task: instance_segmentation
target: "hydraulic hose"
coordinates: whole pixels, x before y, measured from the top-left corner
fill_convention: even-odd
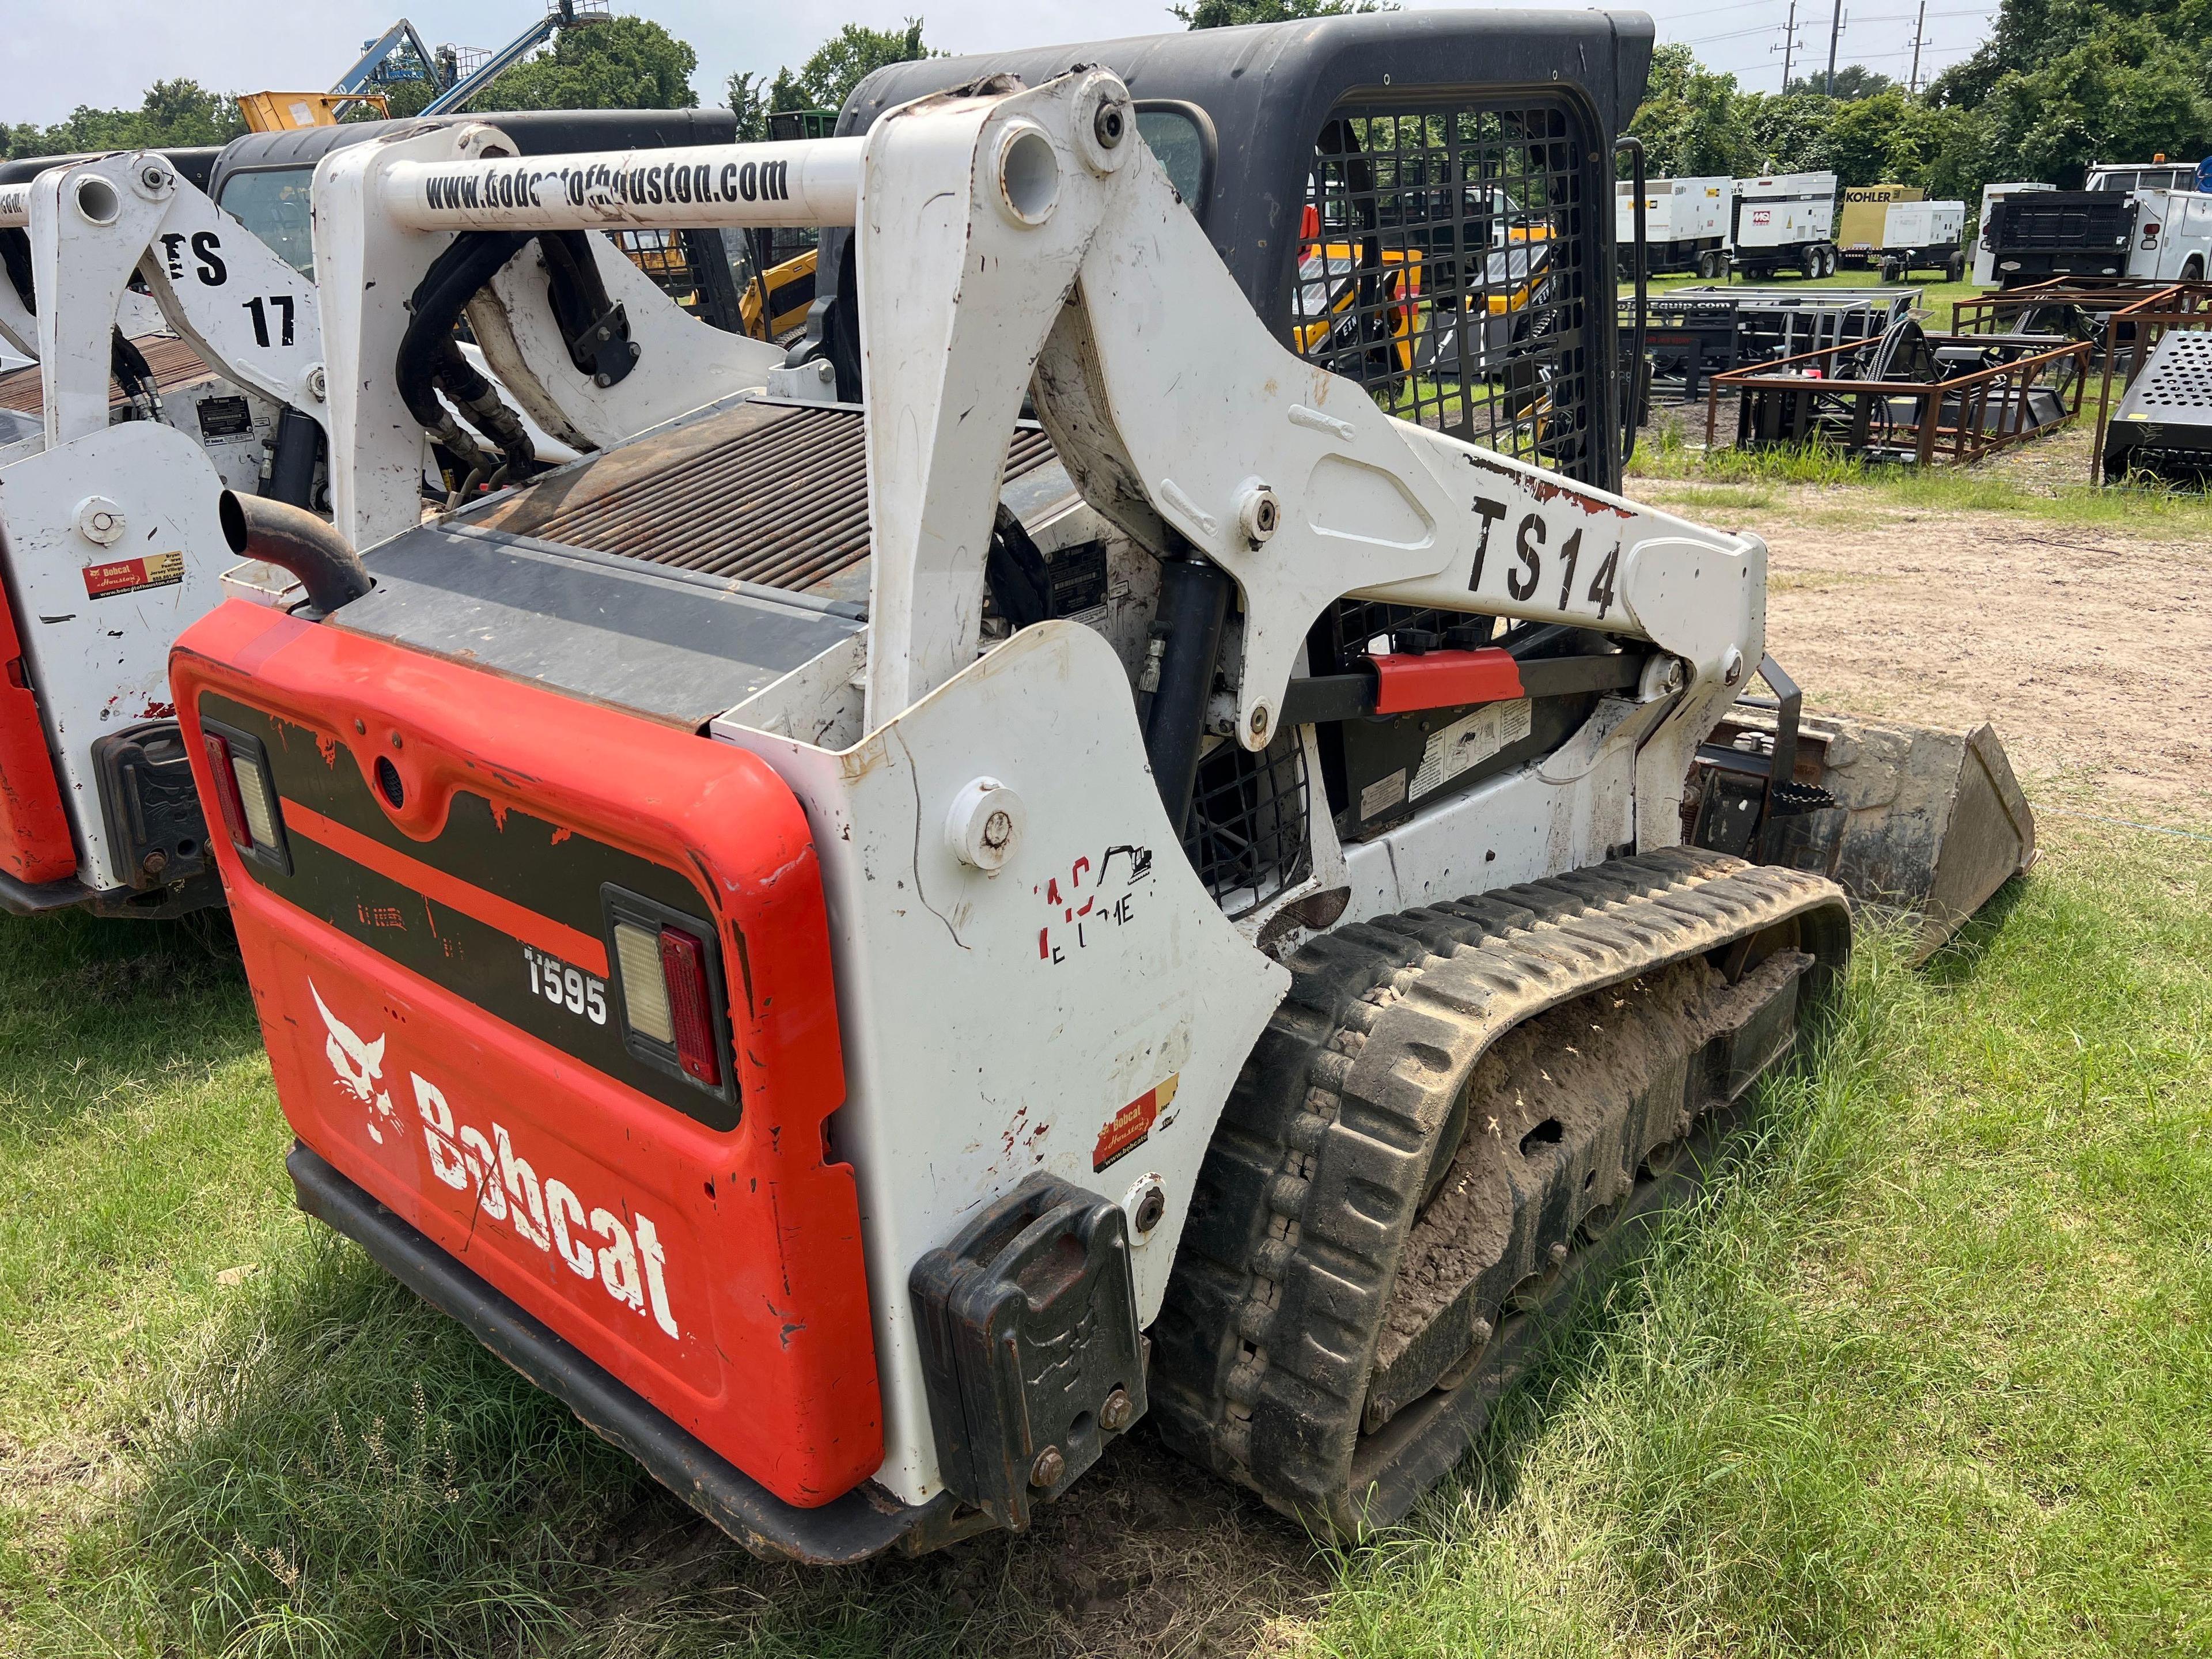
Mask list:
[[[226,489],[219,501],[219,519],[226,541],[234,553],[279,566],[299,578],[315,611],[325,616],[370,592],[373,583],[359,555],[331,526],[305,509],[265,497],[243,496]]]
[[[528,232],[481,232],[460,235],[432,264],[412,296],[412,316],[399,348],[394,369],[398,387],[410,413],[438,445],[453,455],[465,472],[489,474],[495,468],[475,438],[462,428],[437,398],[438,374],[453,346],[453,330],[464,306],[532,237]],[[532,459],[526,440],[521,472],[528,472]]]
[[[1153,632],[1161,643],[1157,690],[1146,715],[1144,739],[1157,786],[1171,825],[1180,838],[1190,811],[1204,738],[1206,719],[1233,582],[1226,572],[1194,551],[1164,564],[1162,589]]]
[[[498,445],[505,459],[507,477],[525,477],[535,468],[536,450],[520,416],[500,399],[494,384],[472,366],[449,335],[435,354],[433,371],[435,381],[473,425]]]

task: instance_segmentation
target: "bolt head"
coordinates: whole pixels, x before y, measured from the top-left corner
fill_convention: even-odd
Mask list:
[[[1249,727],[1255,738],[1265,737],[1269,726],[1269,713],[1263,704],[1254,708],[1249,717]]]
[[[142,861],[142,867],[149,875],[158,875],[166,866],[168,860],[167,854],[158,848],[147,853]]]
[[[1150,1234],[1164,1218],[1166,1201],[1164,1191],[1158,1185],[1153,1185],[1146,1191],[1139,1201],[1132,1218],[1134,1230],[1140,1237]]]
[[[1012,821],[1011,814],[1001,808],[988,813],[983,830],[983,840],[986,846],[994,849],[1004,848],[1012,838]]]
[[[1119,146],[1126,133],[1127,122],[1124,107],[1117,102],[1103,102],[1097,110],[1093,125],[1094,134],[1102,148],[1111,149]]]
[[[1269,486],[1255,481],[1244,487],[1237,501],[1239,526],[1249,545],[1255,549],[1272,538],[1280,526],[1280,501]]]
[[[1133,1403],[1124,1389],[1116,1387],[1109,1395],[1098,1409],[1098,1421],[1102,1429],[1109,1433],[1121,1433],[1129,1426],[1134,1417]]]
[[[1030,1484],[1037,1488],[1049,1488],[1061,1479],[1066,1470],[1066,1459],[1057,1446],[1047,1446],[1035,1459],[1030,1474]]]

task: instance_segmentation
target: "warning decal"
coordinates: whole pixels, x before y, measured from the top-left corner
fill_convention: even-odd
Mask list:
[[[82,574],[88,596],[94,599],[182,582],[185,559],[179,550],[83,567]]]

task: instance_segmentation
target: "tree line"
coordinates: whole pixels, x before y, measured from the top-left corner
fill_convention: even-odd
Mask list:
[[[2004,0],[1990,37],[1971,58],[1941,74],[1918,96],[1856,64],[1838,76],[1835,97],[1800,79],[1778,95],[1745,91],[1732,76],[1706,70],[1683,45],[1660,46],[1632,131],[1645,143],[1647,173],[1656,177],[1833,170],[1846,186],[1890,181],[1922,186],[1930,197],[1977,203],[1984,184],[2022,179],[2076,187],[2096,161],[2197,160],[2212,152],[2212,51],[2176,0],[2151,0],[2123,8],[2097,0]]]

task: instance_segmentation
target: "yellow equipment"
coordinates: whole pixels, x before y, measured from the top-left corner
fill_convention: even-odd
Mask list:
[[[281,131],[337,125],[342,112],[355,106],[368,106],[380,119],[388,115],[388,101],[382,94],[263,91],[238,94],[237,102],[248,131],[255,132]]]

